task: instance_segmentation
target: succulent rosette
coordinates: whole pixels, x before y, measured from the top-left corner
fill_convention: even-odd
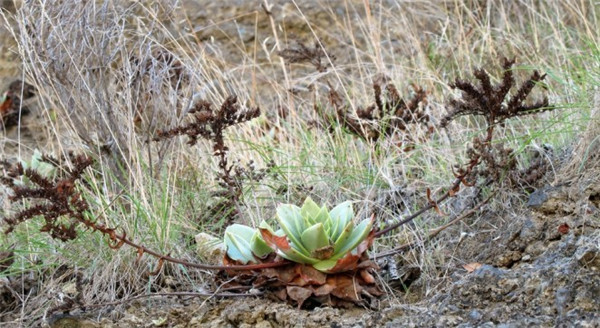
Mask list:
[[[277,218],[280,228],[276,231],[264,220],[257,229],[238,224],[233,224],[226,229],[224,239],[228,258],[243,264],[259,262],[273,252],[285,259],[298,263],[310,265],[320,271],[327,273],[335,273],[355,269],[364,253],[371,245],[373,240],[372,227],[373,219],[366,219],[357,224],[353,222],[354,214],[350,201],[341,203],[329,211],[325,206],[319,207],[312,199],[307,198],[301,207],[290,204],[282,204],[277,209]]]
[[[317,270],[328,273],[340,272],[355,269],[362,255],[370,246],[373,239],[372,231],[373,219],[366,219],[357,224],[353,222],[354,215],[351,203],[347,201],[340,204],[329,211],[325,206],[320,207],[308,197],[301,207],[289,204],[280,205],[277,210],[277,220],[281,228],[276,232],[264,220],[260,225],[259,230],[265,243],[280,256],[294,262],[312,265]]]

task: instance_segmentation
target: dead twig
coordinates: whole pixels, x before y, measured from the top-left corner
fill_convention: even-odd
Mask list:
[[[109,238],[109,247],[114,250],[118,250],[124,245],[130,246],[137,250],[139,260],[143,254],[148,254],[158,259],[159,263],[158,269],[164,261],[183,265],[187,267],[209,270],[253,270],[284,266],[290,263],[286,261],[282,261],[249,265],[212,265],[190,262],[157,252],[135,242],[128,238],[125,232],[117,233],[116,228],[108,227],[91,217],[88,203],[78,190],[77,183],[82,177],[83,171],[93,163],[91,158],[84,156],[77,156],[73,158],[74,168],[65,170],[66,177],[51,179],[32,169],[24,169],[21,164],[17,164],[8,170],[8,175],[0,179],[13,193],[9,198],[12,202],[34,201],[35,205],[21,211],[11,217],[3,218],[8,226],[4,233],[11,233],[19,224],[37,217],[42,217],[46,223],[41,227],[41,232],[47,232],[53,238],[65,241],[73,240],[78,237],[79,232],[77,228],[81,226],[101,233]],[[26,178],[27,184],[15,184],[15,179]]]
[[[424,240],[420,241],[415,241],[404,244],[390,250],[373,255],[370,259],[377,260],[375,259],[391,256],[405,251],[409,249],[413,248],[419,244],[427,242],[431,240],[441,232],[453,225],[473,215],[494,196],[495,196],[496,192],[492,192],[488,197],[472,207],[471,209],[466,212],[462,214],[457,216],[449,222],[437,228],[430,231]]]

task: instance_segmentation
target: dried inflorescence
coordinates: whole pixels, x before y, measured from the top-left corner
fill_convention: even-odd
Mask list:
[[[313,48],[308,48],[303,42],[296,40],[297,46],[284,49],[278,53],[286,62],[291,63],[309,63],[313,65],[317,71],[321,72],[325,72],[328,66],[327,61],[327,55],[323,49],[317,41]],[[330,56],[330,59],[333,60],[333,56]]]
[[[275,162],[271,161],[267,163],[266,167],[257,169],[252,160],[244,167],[238,163],[230,165],[218,165],[221,169],[217,176],[218,180],[218,185],[223,189],[213,192],[212,196],[220,198],[220,201],[214,204],[208,211],[213,215],[219,213],[228,221],[233,221],[234,216],[239,214],[236,206],[243,196],[244,185],[251,182],[257,183],[264,179],[272,170],[275,166]]]
[[[525,100],[530,94],[532,90],[545,76],[536,71],[519,87],[514,95],[509,96],[509,91],[516,84],[511,69],[516,60],[504,59],[503,64],[504,74],[501,82],[493,87],[489,74],[483,69],[475,69],[474,76],[480,82],[478,87],[470,82],[458,79],[450,86],[462,91],[462,98],[450,100],[450,112],[441,120],[441,126],[445,127],[456,117],[464,115],[479,115],[485,118],[487,125],[485,137],[474,137],[472,146],[466,151],[470,163],[465,167],[458,167],[454,174],[467,185],[474,185],[481,176],[488,181],[499,181],[504,177],[511,185],[523,179],[537,179],[542,163],[535,167],[530,168],[531,172],[517,172],[517,161],[515,151],[508,148],[501,142],[494,142],[494,131],[497,125],[502,123],[511,118],[552,110],[546,97],[530,105],[525,104]]]
[[[172,129],[159,131],[157,137],[153,140],[157,141],[181,135],[187,135],[189,138],[188,145],[194,145],[197,143],[199,137],[213,141],[215,155],[220,156],[224,156],[228,149],[224,144],[224,131],[228,128],[245,122],[260,116],[260,111],[258,107],[243,110],[239,104],[236,96],[229,96],[215,112],[211,103],[207,101],[199,101],[189,112],[193,119],[191,123],[176,127]]]
[[[29,114],[30,111],[28,107],[22,105],[22,100],[26,100],[33,97],[35,95],[35,91],[34,87],[22,81],[18,80],[11,83],[8,88],[3,97],[3,101],[0,105],[0,117],[1,123],[0,127],[5,129],[12,126],[18,125],[20,117]]]
[[[411,99],[407,101],[401,97],[396,87],[391,83],[387,83],[384,91],[381,83],[375,82],[373,86],[375,103],[365,108],[358,108],[354,116],[350,111],[349,106],[345,105],[340,94],[330,87],[329,100],[336,110],[336,119],[350,132],[364,139],[374,141],[384,137],[391,137],[396,131],[400,133],[406,143],[416,142],[411,134],[410,126],[419,125],[425,127],[424,137],[434,133],[434,129],[430,116],[427,112],[427,94],[421,87],[413,86],[414,94]],[[326,121],[332,121],[332,117],[320,112]]]
[[[441,126],[446,127],[455,118],[464,115],[475,115],[484,116],[487,125],[484,137],[475,136],[472,145],[467,150],[467,163],[463,165],[455,165],[454,170],[455,180],[449,188],[440,196],[434,199],[429,188],[427,191],[428,205],[407,217],[376,232],[375,237],[383,235],[411,221],[426,211],[432,209],[442,213],[438,205],[459,192],[461,185],[483,187],[495,182],[503,181],[511,185],[532,181],[541,177],[544,164],[538,164],[519,172],[515,151],[494,139],[495,128],[511,118],[555,109],[549,106],[546,98],[531,105],[526,105],[525,101],[533,89],[545,76],[536,71],[517,91],[514,95],[509,97],[509,91],[516,84],[511,69],[515,60],[504,59],[503,67],[504,73],[502,80],[498,85],[492,87],[490,75],[483,69],[475,69],[474,76],[479,82],[479,87],[465,80],[456,80],[451,86],[462,91],[462,98],[450,100],[450,112],[441,120]],[[392,251],[387,253],[391,255],[396,252]]]
[[[484,177],[491,181],[500,181],[505,178],[504,174],[508,174],[510,180],[517,167],[517,161],[513,150],[505,147],[504,143],[499,143],[491,146],[489,140],[483,138],[475,137],[471,148],[467,149],[467,157],[473,161],[479,163],[466,173],[463,168],[457,168],[458,176],[464,176],[463,182],[467,185],[476,185],[478,177]]]
[[[154,140],[156,141],[181,135],[186,135],[189,139],[188,144],[194,146],[200,137],[212,142],[214,154],[218,159],[219,172],[217,177],[218,185],[223,188],[212,195],[221,198],[209,211],[213,214],[219,213],[230,222],[237,213],[236,205],[242,196],[244,183],[250,181],[258,182],[276,165],[271,162],[263,169],[256,169],[251,161],[245,168],[237,163],[230,164],[227,154],[229,150],[224,141],[224,133],[227,128],[252,120],[260,115],[260,111],[258,107],[243,109],[239,104],[236,96],[229,96],[218,109],[214,110],[211,103],[207,101],[199,101],[189,113],[193,118],[194,122],[164,131],[159,131],[158,135]]]
[[[474,85],[468,81],[457,79],[450,87],[458,89],[462,92],[462,99],[454,99],[450,101],[450,112],[441,120],[441,127],[447,126],[449,122],[459,116],[470,115],[479,115],[484,116],[489,126],[501,123],[510,118],[520,116],[552,110],[548,105],[548,99],[546,98],[529,105],[524,103],[534,87],[545,78],[545,74],[543,75],[536,71],[519,87],[516,93],[510,97],[507,97],[510,90],[515,84],[512,67],[516,59],[511,60],[504,58],[503,66],[504,72],[501,82],[494,86],[491,83],[490,75],[482,68],[474,70],[474,77],[479,80],[479,86]]]
[[[39,216],[43,217],[45,222],[40,231],[49,233],[54,238],[64,241],[72,240],[77,237],[77,227],[86,220],[84,216],[88,209],[88,205],[76,188],[76,181],[80,179],[85,169],[93,163],[89,157],[77,156],[73,158],[73,167],[63,171],[64,177],[56,179],[49,178],[44,176],[34,169],[25,168],[19,163],[8,169],[7,176],[2,178],[2,182],[13,191],[9,199],[14,202],[28,200],[33,201],[31,206],[10,217],[4,219],[8,226],[4,233],[10,233],[21,223]],[[23,178],[27,179],[29,182],[25,184],[17,184],[16,181]],[[47,163],[54,164],[53,160]]]

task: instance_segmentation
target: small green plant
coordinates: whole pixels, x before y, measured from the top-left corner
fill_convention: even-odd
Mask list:
[[[349,302],[356,304],[367,304],[370,300],[383,294],[372,272],[378,269],[377,265],[366,256],[366,250],[371,246],[374,236],[373,227],[373,218],[364,220],[357,224],[353,222],[354,215],[351,203],[346,201],[329,210],[324,206],[320,206],[308,197],[301,207],[290,204],[283,204],[278,207],[276,216],[280,229],[275,231],[267,222],[262,221],[257,229],[235,223],[226,229],[224,240],[227,250],[227,254],[224,260],[225,264],[233,263],[263,262],[255,265],[267,265],[273,263],[286,263],[290,265],[257,271],[252,275],[231,270],[225,270],[224,286],[227,287],[233,276],[257,288],[263,288],[282,300],[295,303],[301,308],[307,301],[311,304],[345,305]],[[290,261],[278,262],[279,257]],[[231,287],[236,287],[234,282]]]
[[[312,199],[307,198],[301,207],[290,204],[280,205],[277,210],[277,220],[281,228],[276,231],[267,223],[263,221],[257,230],[239,224],[235,224],[227,228],[224,240],[227,247],[227,254],[230,259],[244,263],[257,262],[256,258],[264,258],[274,251],[281,257],[296,263],[307,264],[322,272],[329,273],[341,272],[355,269],[362,255],[370,245],[372,238],[368,238],[372,229],[373,220],[366,219],[355,226],[353,219],[354,214],[350,202],[343,202],[329,211],[326,206],[319,207]]]

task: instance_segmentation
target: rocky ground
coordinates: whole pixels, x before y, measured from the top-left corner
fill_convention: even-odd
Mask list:
[[[474,260],[472,268],[458,267],[450,273],[440,289],[416,303],[402,304],[392,294],[401,292],[392,290],[370,309],[363,308],[337,309],[327,307],[304,310],[263,297],[216,300],[199,300],[177,301],[163,299],[137,302],[128,306],[124,314],[111,319],[86,320],[63,317],[54,317],[52,327],[67,327],[75,321],[83,327],[349,327],[539,327],[597,327],[600,323],[600,187],[596,177],[600,166],[572,181],[542,188],[531,194],[527,206],[509,211],[490,213],[477,224],[498,224],[497,231],[477,233],[463,239],[456,257]],[[510,216],[508,221],[494,218]],[[414,286],[424,282],[416,281]]]
[[[600,327],[600,184],[598,179],[600,165],[590,165],[582,172],[561,178],[531,193],[527,203],[515,208],[488,209],[479,216],[469,219],[463,228],[453,227],[446,234],[457,236],[466,230],[466,236],[448,244],[456,263],[471,264],[466,268],[458,264],[443,277],[434,289],[422,287],[427,284],[425,275],[413,282],[414,295],[406,295],[403,290],[387,287],[387,294],[369,308],[339,308],[319,307],[306,311],[265,297],[254,297],[230,299],[174,298],[140,299],[125,305],[75,312],[65,315],[54,315],[37,324],[55,327],[355,327],[514,327],[531,326]],[[255,16],[247,15],[238,19],[235,31],[227,31],[218,26],[199,29],[199,36],[209,38],[217,30],[224,35],[237,34],[248,44],[253,44],[254,32],[269,33],[270,26],[267,20],[256,21]],[[5,150],[15,146],[17,139],[39,149],[41,136],[35,135],[34,120],[29,120],[20,136],[13,130],[6,132],[3,144]],[[0,76],[6,85],[18,77],[18,61],[13,52],[3,51],[7,58],[0,59]],[[310,34],[301,17],[295,16],[292,8],[278,2],[280,15],[290,14],[289,26],[301,38]],[[199,15],[211,15],[212,11],[222,13],[226,10],[217,0],[197,11]],[[226,15],[232,16],[249,11],[246,0],[235,6],[228,4],[225,8],[235,8]],[[401,257],[397,257],[399,269],[403,270]],[[183,1],[192,7],[195,1]],[[206,17],[191,17],[199,21]],[[4,48],[10,48],[10,43],[4,43]]]

